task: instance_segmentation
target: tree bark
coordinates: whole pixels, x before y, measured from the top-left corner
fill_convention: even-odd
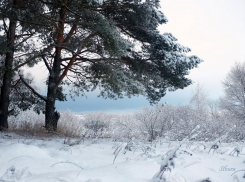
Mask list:
[[[59,118],[59,114],[55,110],[55,104],[57,92],[57,89],[60,83],[59,83],[61,71],[61,61],[62,63],[61,54],[62,48],[61,48],[63,40],[64,30],[64,25],[66,13],[66,6],[62,6],[60,10],[59,19],[58,25],[55,24],[56,32],[55,31],[54,42],[55,40],[57,46],[55,48],[55,55],[53,63],[48,82],[48,88],[46,105],[45,112],[45,127],[47,130],[56,131],[57,129],[57,123]],[[63,3],[67,5],[67,0],[64,0]]]
[[[52,131],[56,131],[57,129],[57,123],[59,118],[57,118],[57,113],[55,110],[55,105],[57,90],[58,87],[57,82],[58,82],[61,69],[60,70],[61,60],[61,49],[58,47],[56,47],[56,53],[52,69],[50,73],[48,84],[48,88],[46,105],[45,112],[45,128],[48,130]]]
[[[1,89],[0,108],[0,131],[8,128],[8,120],[7,122],[8,116],[8,110],[10,102],[10,97],[11,83],[13,75],[12,66],[13,66],[14,52],[14,48],[15,34],[16,26],[17,22],[14,20],[10,20],[9,27],[9,29],[7,33],[7,48],[8,52],[6,54],[4,69],[3,81]],[[16,5],[16,1],[14,0],[13,3],[13,7]]]

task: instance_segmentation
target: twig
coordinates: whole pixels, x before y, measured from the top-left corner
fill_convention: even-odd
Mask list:
[[[115,155],[115,159],[114,157],[113,163],[113,165],[119,153],[122,149],[122,146],[119,147],[121,148],[117,148],[114,153]],[[117,151],[117,152],[116,153],[116,151]]]
[[[178,149],[181,151],[182,151],[187,154],[191,156],[193,155],[193,154],[185,150]]]
[[[245,171],[245,170],[239,170],[237,171],[232,174],[231,175],[231,176],[238,172],[243,171]]]
[[[72,162],[70,162],[66,161],[68,162],[61,161],[63,162],[58,162],[50,166],[51,167],[52,167],[58,164],[63,163],[67,163],[72,164],[82,169],[84,169],[84,168]]]
[[[81,172],[80,170],[76,178],[77,179]]]
[[[199,163],[201,162],[196,161],[194,162],[193,162],[189,164],[182,166],[185,168],[195,164]]]
[[[183,175],[180,176],[183,178],[184,178],[185,182],[187,182],[187,180],[183,177]]]
[[[18,156],[20,157],[16,157],[10,160],[9,161],[9,162],[18,158],[26,157],[34,159],[32,157],[28,156]]]

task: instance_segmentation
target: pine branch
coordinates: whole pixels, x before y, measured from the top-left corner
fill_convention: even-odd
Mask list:
[[[16,35],[16,39],[21,38],[19,37],[30,36],[34,35],[34,33],[30,33],[28,34],[27,32],[26,34]]]
[[[44,4],[48,5],[52,5],[57,6],[57,5],[60,6],[62,5],[58,3],[50,2],[42,0],[37,0],[43,3]]]
[[[77,51],[76,55],[74,55],[68,64],[65,68],[65,69],[59,78],[59,80],[56,85],[56,89],[58,87],[68,72],[69,70],[72,66],[77,57],[77,56],[80,52],[86,45],[90,39],[96,36],[97,35],[93,33],[89,35],[83,42],[80,47]]]
[[[29,34],[28,37],[24,38],[21,42],[16,45],[15,47],[17,47],[26,41],[34,35],[35,33],[31,34]],[[26,33],[26,35],[27,35],[27,34]]]
[[[76,34],[77,26],[77,24],[73,24],[73,25],[68,34],[66,38],[64,39],[63,44],[67,44],[71,38],[72,36],[72,35]]]
[[[44,62],[47,69],[48,69],[49,73],[51,73],[51,69],[50,66],[49,66],[47,61],[44,55],[41,56]]]
[[[32,25],[44,27],[47,27],[47,24],[43,24],[31,22],[24,20],[23,20],[19,18],[18,18],[14,17],[16,18],[12,18],[12,20],[17,21],[24,23],[26,23]],[[0,13],[0,14],[6,17],[9,17],[7,15],[1,12]]]
[[[34,95],[35,95],[44,101],[47,102],[47,98],[41,95],[37,92],[36,92],[34,88],[33,88],[25,81],[21,75],[20,76],[19,74],[20,78],[26,87],[30,89]]]
[[[51,48],[54,46],[52,45],[48,46],[47,48],[43,49],[44,50],[39,53],[41,54],[36,55],[33,57],[29,59],[25,62],[15,67],[12,71],[16,71],[21,67],[29,63],[37,58],[41,57],[41,56]]]
[[[8,29],[5,21],[3,17],[3,22],[4,28],[6,35],[8,33]]]

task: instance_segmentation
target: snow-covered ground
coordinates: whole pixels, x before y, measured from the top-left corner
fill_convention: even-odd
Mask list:
[[[104,182],[154,182],[153,176],[160,171],[161,156],[178,145],[178,142],[167,143],[169,142],[156,143],[153,148],[156,152],[149,152],[150,157],[146,155],[138,148],[144,144],[137,144],[138,150],[127,151],[126,154],[123,154],[124,149],[121,150],[113,164],[115,156],[113,153],[120,142],[115,142],[110,139],[102,139],[98,140],[92,139],[86,139],[79,144],[75,144],[78,139],[65,140],[71,145],[64,144],[65,139],[56,137],[38,137],[34,138],[21,136],[11,133],[2,133],[0,136],[0,182],[7,182],[13,181],[24,182]],[[213,151],[209,155],[210,144],[205,143],[207,149],[200,143],[194,143],[188,151],[184,144],[175,159],[175,166],[171,172],[167,171],[164,173],[168,181],[179,182],[196,182],[203,181],[207,178],[213,182],[240,182],[245,181],[243,177],[245,171],[238,171],[245,169],[245,155],[231,156],[228,154],[235,148],[236,144],[222,144],[217,152],[213,154]]]

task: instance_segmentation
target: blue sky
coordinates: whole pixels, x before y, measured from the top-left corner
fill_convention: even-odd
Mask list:
[[[210,98],[214,100],[219,98],[222,94],[222,84],[221,84],[232,65],[237,61],[241,62],[245,61],[245,10],[245,0],[170,0],[161,0],[162,11],[168,19],[168,23],[159,27],[159,29],[162,33],[166,32],[170,32],[177,38],[179,43],[183,45],[191,48],[191,55],[196,55],[205,61],[200,64],[198,68],[193,69],[188,77],[194,81],[193,85],[181,90],[167,94],[161,101],[162,102],[166,101],[170,104],[177,105],[183,105],[188,103],[192,93],[197,83],[200,83],[208,93]],[[89,111],[98,111],[120,113],[137,111],[144,106],[149,105],[148,101],[143,97],[135,97],[130,99],[126,98],[117,100],[116,101],[107,99],[97,98],[98,93],[88,93],[87,98],[76,98],[75,102],[70,99],[65,102],[57,102],[56,106],[58,110],[64,110],[69,109],[78,113]],[[43,74],[45,68],[43,67],[36,71],[36,74]],[[37,78],[35,83],[43,83],[43,78]],[[41,89],[45,92],[47,89]]]
[[[149,102],[142,96],[130,98],[125,97],[125,98],[116,100],[108,99],[98,98],[98,93],[94,92],[96,93],[88,93],[87,96],[87,100],[85,97],[75,98],[75,101],[68,99],[68,101],[64,102],[57,102],[56,106],[58,110],[64,110],[68,109],[72,111],[77,113],[86,112],[91,112],[95,111],[113,113],[131,113],[138,110],[143,107],[145,106],[149,106]],[[188,92],[181,90],[177,90],[179,91],[168,93],[161,101],[162,103],[167,102],[174,105],[186,104],[189,102],[190,96]]]

